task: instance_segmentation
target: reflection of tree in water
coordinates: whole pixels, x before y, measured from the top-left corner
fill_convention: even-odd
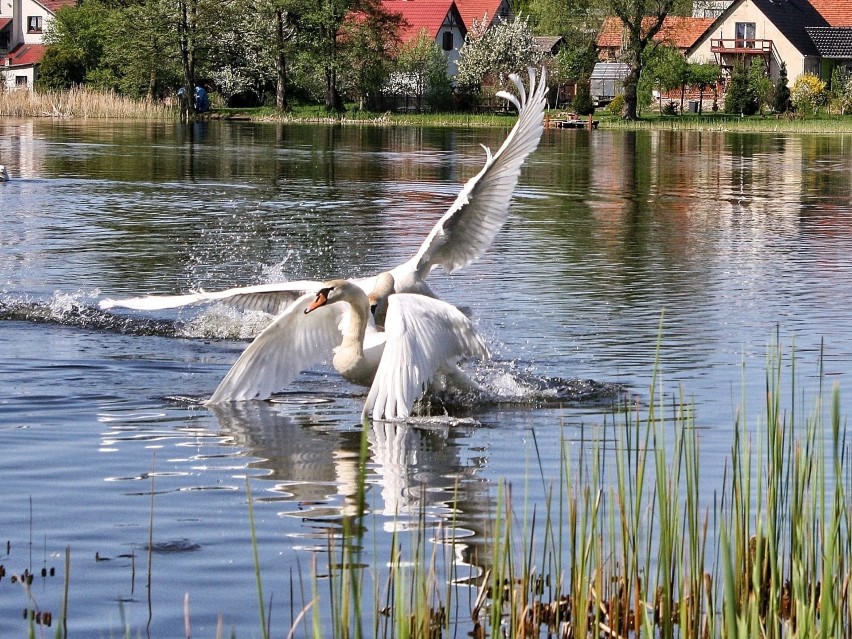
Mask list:
[[[427,537],[460,544],[455,549],[458,560],[466,565],[474,557],[488,558],[489,552],[476,553],[476,548],[488,543],[485,533],[489,530],[494,507],[488,496],[489,484],[476,475],[486,462],[480,451],[471,451],[465,444],[472,432],[473,425],[450,426],[445,423],[421,426],[399,422],[378,422],[371,425],[367,433],[369,456],[367,463],[366,502],[371,516],[363,520],[368,527],[373,515],[384,531],[396,535],[427,529]],[[358,465],[361,437],[359,429],[341,430],[339,420],[307,412],[297,418],[285,413],[286,407],[262,402],[244,402],[212,406],[221,426],[233,439],[234,445],[245,449],[247,455],[258,459],[248,466],[267,471],[264,479],[274,482],[273,497],[257,495],[257,501],[278,501],[296,504],[296,508],[284,514],[300,517],[305,528],[295,536],[315,540],[315,548],[325,547],[319,540],[340,534],[345,519],[351,522],[358,516]],[[441,526],[441,535],[428,532]],[[484,566],[472,569],[477,574]]]

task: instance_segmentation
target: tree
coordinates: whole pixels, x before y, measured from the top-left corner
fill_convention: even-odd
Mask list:
[[[763,116],[763,108],[764,104],[768,104],[771,97],[773,86],[768,74],[765,63],[761,60],[753,60],[748,69],[748,83],[751,91],[757,104],[757,111]]]
[[[107,21],[108,9],[97,3],[87,3],[83,5],[63,7],[57,10],[55,17],[48,26],[44,36],[44,43],[49,46],[41,63],[39,84],[43,87],[54,89],[64,89],[76,84],[81,84],[85,82],[87,74],[99,67],[107,35]]]
[[[639,82],[643,87],[647,84],[657,88],[659,93],[660,107],[662,112],[662,97],[664,92],[684,87],[688,80],[687,72],[688,66],[683,54],[675,47],[663,45],[652,45],[645,49],[645,61],[643,65],[642,77]],[[681,112],[683,105],[683,91],[681,91]]]
[[[581,78],[577,83],[577,88],[575,96],[572,102],[572,108],[577,114],[586,116],[594,113],[595,109],[590,91],[590,82],[588,78]]]
[[[639,81],[644,63],[644,51],[653,41],[654,37],[660,30],[665,19],[676,5],[676,0],[608,0],[610,10],[623,24],[626,41],[621,60],[628,65],[629,72],[623,81],[625,104],[622,116],[626,119],[631,120],[637,118]]]
[[[458,72],[456,76],[457,86],[464,91],[474,93],[479,91],[484,83],[505,89],[508,85],[508,76],[512,73],[524,73],[528,67],[539,65],[545,55],[536,45],[531,27],[527,18],[520,16],[512,22],[502,21],[486,30],[477,29],[476,20],[473,28],[469,31],[459,52]]]
[[[688,84],[699,87],[699,115],[703,110],[703,101],[704,91],[709,87],[713,87],[714,97],[714,109],[717,84],[721,75],[721,70],[720,66],[714,63],[690,63],[688,67]]]
[[[791,103],[790,90],[788,84],[788,79],[786,63],[782,62],[780,67],[779,76],[775,84],[773,95],[773,111],[776,113],[787,113],[791,108]]]
[[[725,112],[744,115],[752,115],[756,113],[758,109],[758,103],[757,98],[749,82],[749,72],[743,63],[738,63],[734,68],[726,91],[724,108]]]
[[[424,103],[434,110],[442,110],[448,108],[452,101],[452,85],[447,73],[447,59],[441,48],[426,31],[422,30],[416,39],[402,45],[397,56],[392,74],[387,88],[393,93],[413,96],[417,101],[418,109],[422,108]]]

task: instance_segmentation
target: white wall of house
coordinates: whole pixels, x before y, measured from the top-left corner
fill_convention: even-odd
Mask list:
[[[750,0],[745,0],[731,12],[725,20],[703,35],[698,46],[689,56],[689,62],[713,62],[718,60],[711,50],[711,39],[723,38],[729,42],[736,38],[736,23],[753,23],[755,27],[754,39],[773,40],[773,53],[770,57],[769,73],[772,80],[777,79],[781,60],[786,63],[788,77],[791,84],[802,73],[819,73],[819,58],[802,54]],[[723,64],[728,64],[729,60],[723,60]]]
[[[464,41],[464,37],[459,26],[455,24],[448,25],[447,21],[442,25],[436,37],[436,41],[443,51],[447,58],[447,73],[449,77],[455,77],[458,69],[459,52],[458,50],[462,45]],[[447,46],[449,43],[447,39],[452,36],[452,45],[448,50]]]
[[[0,72],[2,72],[7,90],[20,89],[26,88],[32,90],[36,77],[36,67],[31,65],[23,67],[8,67],[0,68]]]

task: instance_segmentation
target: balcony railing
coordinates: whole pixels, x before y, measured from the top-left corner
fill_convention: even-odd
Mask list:
[[[773,46],[773,41],[768,39],[724,38],[718,38],[716,39],[711,39],[711,50],[713,53],[728,54],[768,54],[772,52]]]

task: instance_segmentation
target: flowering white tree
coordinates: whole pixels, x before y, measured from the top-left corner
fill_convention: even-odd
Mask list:
[[[544,53],[536,46],[532,29],[526,17],[519,17],[513,21],[502,21],[490,28],[483,30],[482,24],[474,20],[473,28],[469,31],[459,52],[458,71],[456,81],[460,89],[468,91],[477,91],[484,83],[507,89],[509,73],[522,73],[530,66],[538,66],[544,58]]]

